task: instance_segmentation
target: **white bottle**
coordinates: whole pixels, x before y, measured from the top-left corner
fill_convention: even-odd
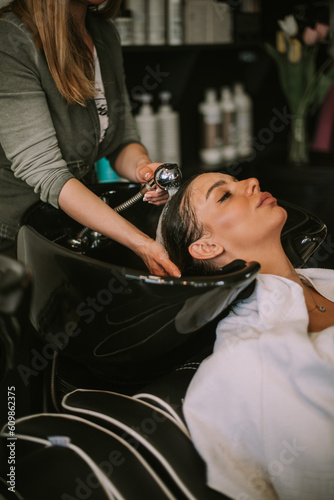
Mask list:
[[[131,11],[127,9],[121,9],[118,14],[114,19],[114,23],[119,34],[122,46],[133,45],[133,21]]]
[[[157,113],[158,136],[159,150],[161,161],[180,164],[181,160],[180,145],[180,127],[179,114],[170,106],[171,93],[167,91],[159,93],[160,100],[162,101]]]
[[[183,0],[168,0],[167,11],[167,40],[169,45],[179,45],[183,43],[184,37],[184,25],[183,4]]]
[[[215,89],[210,88],[205,90],[205,98],[203,102],[199,104],[199,111],[201,115],[201,143],[199,152],[201,161],[205,164],[210,165],[220,165],[222,158],[222,135],[221,128],[222,122],[221,107],[217,97]]]
[[[133,27],[133,45],[146,45],[146,0],[128,0],[127,5],[128,3],[128,8],[132,11]]]
[[[165,44],[166,40],[166,21],[165,4],[165,0],[147,0],[147,15],[148,25],[147,40],[149,45],[160,45]]]
[[[157,119],[152,106],[151,107],[152,95],[150,94],[142,94],[141,99],[142,104],[138,113],[135,118],[141,142],[146,147],[149,156],[152,162],[158,161],[158,144],[157,123]]]
[[[237,153],[240,158],[246,158],[252,154],[252,138],[253,116],[253,110],[252,101],[249,95],[245,92],[242,84],[238,82],[234,87],[234,99],[236,107],[236,119],[237,141]]]
[[[220,102],[222,114],[222,158],[223,162],[228,163],[233,162],[237,157],[236,130],[236,109],[232,93],[229,87],[225,86],[221,90],[221,100]]]

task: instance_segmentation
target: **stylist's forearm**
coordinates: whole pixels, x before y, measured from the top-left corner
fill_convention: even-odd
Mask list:
[[[76,179],[72,178],[66,182],[61,191],[59,197],[59,204],[60,208],[79,223],[101,233],[106,236],[126,246],[132,250],[136,251],[138,246],[146,243],[150,238],[114,211],[106,204],[80,182]]]
[[[137,178],[136,173],[138,167],[151,163],[146,150],[143,146],[137,143],[134,143],[127,146],[121,151],[116,160],[115,165],[116,170],[119,175],[128,179],[135,182],[139,182],[141,180]]]

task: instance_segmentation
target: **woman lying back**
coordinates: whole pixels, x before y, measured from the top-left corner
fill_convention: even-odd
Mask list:
[[[238,181],[231,176],[219,173],[207,173],[188,180],[168,203],[162,222],[162,237],[170,257],[184,274],[199,274],[218,269],[236,259],[260,262],[261,269],[254,292],[251,296],[232,307],[227,317],[218,324],[214,353],[203,362],[192,380],[185,399],[184,412],[195,445],[207,464],[208,485],[238,500],[258,499],[329,499],[334,497],[334,271],[323,269],[294,269],[281,246],[281,232],[287,217],[286,212],[269,193],[261,192],[258,181],[254,178]]]

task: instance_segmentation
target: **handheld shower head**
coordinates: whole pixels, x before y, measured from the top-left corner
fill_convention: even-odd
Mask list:
[[[146,192],[154,190],[158,187],[164,190],[169,190],[169,189],[178,187],[180,185],[182,178],[182,174],[180,169],[176,163],[165,163],[156,168],[152,178],[148,180],[139,192],[131,198],[113,209],[117,212],[120,212],[128,208],[141,199],[142,199]]]
[[[146,191],[149,190],[156,189],[156,187],[166,190],[177,187],[180,185],[182,178],[181,170],[176,163],[164,163],[158,167],[154,173],[153,177],[145,184],[144,189],[146,186]]]

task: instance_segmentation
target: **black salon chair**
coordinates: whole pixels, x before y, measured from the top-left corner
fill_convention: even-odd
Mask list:
[[[61,498],[78,498],[142,500],[153,498],[170,500],[189,499],[217,500],[227,498],[205,487],[204,465],[194,450],[186,430],[181,428],[165,413],[136,399],[117,394],[98,392],[101,398],[100,409],[103,410],[104,396],[108,396],[106,403],[110,410],[112,404],[118,407],[118,414],[112,423],[97,415],[86,418],[75,414],[76,393],[62,407],[63,412],[55,414],[43,413],[21,416],[15,411],[13,401],[20,398],[22,403],[23,395],[12,373],[23,360],[28,369],[31,357],[22,357],[22,349],[29,303],[31,282],[31,273],[23,264],[6,257],[0,257],[0,313],[1,383],[7,385],[2,401],[7,401],[8,393],[12,399],[10,411],[14,418],[0,432],[0,497],[21,500],[55,500]],[[151,420],[157,426],[154,430],[155,439],[147,439],[147,429],[141,425],[150,425]],[[125,424],[122,419],[124,414],[131,418]],[[95,392],[81,395],[86,397],[97,396]],[[43,357],[48,358],[48,351],[42,349]],[[138,423],[140,432],[134,431]],[[10,394],[6,390],[10,382]]]

